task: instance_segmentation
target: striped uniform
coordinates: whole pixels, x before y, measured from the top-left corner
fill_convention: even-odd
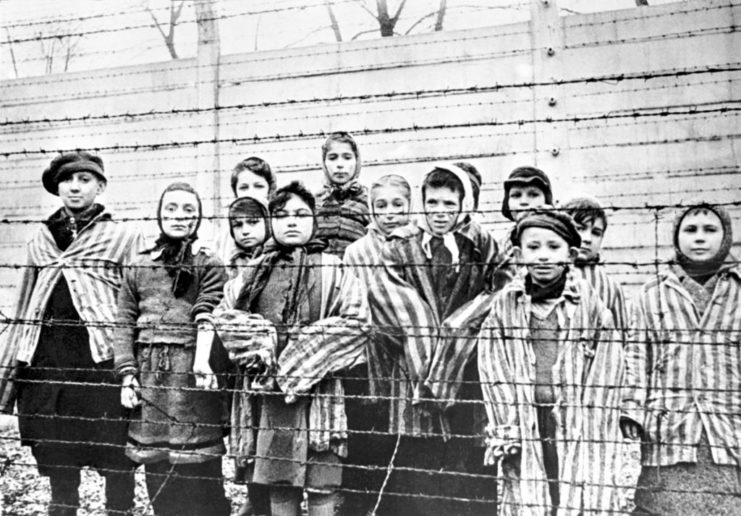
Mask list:
[[[622,285],[613,279],[606,271],[604,266],[599,264],[588,264],[583,266],[577,265],[576,269],[581,275],[592,287],[597,293],[611,313],[617,329],[624,330],[628,320],[625,296],[623,290]]]
[[[647,442],[643,455],[643,465],[659,466],[696,462],[698,443],[704,429],[712,450],[712,457],[715,464],[741,466],[741,449],[738,442],[741,431],[741,293],[741,268],[736,266],[719,273],[714,291],[704,314],[699,314],[691,297],[673,271],[665,269],[643,286],[632,307],[626,352],[628,388],[625,399],[625,408],[630,417],[643,426]]]
[[[355,276],[344,271],[338,258],[324,253],[307,256],[307,266],[319,269],[321,294],[320,319],[302,325],[297,334],[293,334],[277,360],[276,379],[281,391],[285,393],[288,399],[307,394],[313,396],[309,416],[309,444],[312,450],[320,452],[331,449],[340,456],[346,456],[347,422],[344,409],[343,390],[340,378],[332,378],[333,373],[349,368],[365,360],[365,350],[368,332],[367,323],[369,319],[367,299]],[[218,330],[221,323],[229,323],[231,316],[224,317],[225,313],[234,309],[240,293],[251,275],[244,273],[226,284],[222,301],[214,313],[217,329],[224,340],[225,347],[230,348],[228,333]],[[251,262],[252,270],[259,268],[261,262],[270,259],[270,253],[266,253]],[[255,323],[264,328],[271,325],[269,321],[263,319]]]
[[[421,397],[423,384],[428,377],[433,360],[441,341],[443,324],[460,306],[452,307],[452,311],[440,317],[430,271],[428,259],[422,246],[422,229],[411,225],[396,230],[383,249],[382,258],[384,269],[370,279],[368,285],[371,310],[376,328],[390,344],[389,354],[393,357],[392,370],[385,375],[393,378],[391,395],[390,432],[417,435],[432,433],[439,422],[428,413],[413,406],[413,402]],[[468,303],[483,290],[485,285],[484,274],[486,266],[491,258],[496,255],[496,244],[476,223],[456,229],[456,236],[467,239],[473,244],[476,255],[472,264],[462,263],[455,290],[464,292]],[[490,244],[483,249],[478,247],[484,241]],[[465,365],[466,359],[458,361]]]
[[[553,383],[556,389],[557,444],[560,476],[559,480],[560,502],[559,515],[605,512],[617,509],[617,484],[620,461],[619,404],[624,377],[623,348],[609,311],[587,283],[570,275],[563,293],[554,309],[558,319],[558,357],[553,370]],[[529,324],[532,308],[522,278],[518,277],[496,295],[491,312],[480,335],[478,347],[478,363],[488,420],[486,464],[495,464],[510,445],[520,446],[518,471],[507,459],[501,463],[501,513],[507,515],[547,515],[551,504],[538,428],[535,400],[535,354],[529,336]]]
[[[143,246],[143,239],[138,229],[129,224],[113,221],[110,212],[103,212],[83,228],[64,252],[58,248],[51,233],[46,225],[41,226],[27,244],[27,266],[23,271],[14,319],[25,321],[12,326],[0,351],[0,373],[3,380],[0,384],[0,410],[11,411],[14,395],[11,385],[15,362],[32,363],[41,330],[39,322],[42,318],[54,287],[62,275],[68,284],[74,305],[88,331],[92,358],[97,363],[113,358],[112,339],[116,308],[116,296],[120,286],[123,266],[131,261]]]

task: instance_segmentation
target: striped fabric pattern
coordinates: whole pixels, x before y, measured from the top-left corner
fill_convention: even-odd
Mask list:
[[[63,274],[68,283],[74,304],[89,333],[92,357],[97,363],[113,358],[112,339],[116,308],[116,296],[119,289],[124,266],[133,260],[143,246],[143,239],[138,229],[131,224],[114,221],[109,212],[103,212],[81,231],[65,252],[59,249],[46,225],[40,226],[27,244],[27,267],[23,267],[23,273],[19,287],[18,300],[13,318],[25,321],[11,326],[0,352],[0,364],[3,381],[0,385],[0,409],[12,410],[12,389],[7,382],[12,379],[13,368],[16,361],[30,363],[34,356],[41,329],[38,321],[42,319],[53,288]]]
[[[424,381],[428,378],[432,362],[440,343],[444,341],[443,328],[444,319],[440,319],[428,261],[421,244],[423,230],[414,226],[397,229],[382,250],[383,270],[369,279],[368,288],[371,311],[376,329],[389,344],[388,354],[392,357],[391,370],[383,373],[395,379],[392,383],[390,425],[389,432],[420,435],[432,432],[438,422],[427,412],[413,404],[422,397]],[[488,235],[477,225],[461,227],[456,233],[479,245]],[[462,271],[460,281],[469,281],[468,293],[472,299],[485,287],[484,276],[466,279]],[[487,260],[496,255],[496,245],[489,236],[489,247],[477,251]],[[460,307],[456,307],[451,314],[443,314],[446,319]]]
[[[633,303],[626,350],[628,388],[625,399],[625,408],[630,417],[643,426],[647,441],[643,455],[643,464],[649,466],[673,465],[682,462],[695,463],[702,430],[706,433],[712,450],[713,461],[717,464],[741,466],[741,357],[741,268],[736,266],[719,274],[713,294],[704,314],[698,313],[692,298],[673,271],[667,268],[645,284]]]
[[[309,416],[309,446],[316,451],[326,451],[330,449],[341,456],[346,456],[347,422],[344,406],[342,381],[331,374],[351,367],[365,360],[369,316],[367,299],[355,275],[344,270],[339,259],[331,255],[321,253],[317,261],[306,265],[319,268],[321,276],[321,319],[302,326],[296,337],[290,340],[277,359],[276,380],[289,401],[297,396],[311,394],[312,400]],[[248,273],[242,275],[226,283],[223,301],[214,313],[217,330],[220,334],[220,314],[234,308]],[[255,267],[268,256],[263,255],[250,263]],[[263,325],[271,325],[267,320]]]
[[[621,450],[619,428],[619,407],[624,376],[623,348],[609,311],[587,283],[571,275],[565,290],[555,308],[559,323],[559,355],[553,370],[553,383],[558,386],[556,407],[558,422],[557,442],[560,474],[559,482],[560,500],[559,515],[602,513],[618,509],[616,483],[619,477]],[[507,515],[545,515],[551,503],[538,432],[535,398],[535,369],[533,345],[529,338],[529,322],[532,309],[530,296],[526,295],[522,278],[518,277],[495,297],[490,315],[484,325],[478,343],[479,369],[488,421],[485,463],[494,464],[501,460],[503,450],[512,445],[521,447],[517,471],[509,460],[502,460],[500,467],[504,480],[500,483],[502,490],[501,513]]]
[[[577,266],[576,269],[581,275],[594,289],[610,311],[612,315],[617,329],[621,330],[625,329],[628,320],[627,307],[625,297],[622,286],[609,275],[603,265],[599,264],[589,264],[591,265]]]

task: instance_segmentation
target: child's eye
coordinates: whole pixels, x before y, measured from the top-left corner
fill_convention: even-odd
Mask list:
[[[599,238],[600,237],[604,234],[603,233],[601,230],[595,229],[593,230],[592,231],[592,235]]]
[[[510,193],[510,198],[517,199],[521,197],[522,195],[520,192],[516,191]]]
[[[395,202],[394,200],[393,206],[397,208],[401,208],[404,206],[404,202],[401,200],[396,200]]]
[[[273,217],[277,219],[282,219],[287,217],[288,215],[289,214],[285,211],[281,210],[274,213],[273,212]]]
[[[256,218],[246,219],[246,224],[251,225],[253,226],[258,224],[260,222],[259,219]]]
[[[558,250],[562,247],[558,244],[556,243],[553,243],[549,244],[549,249],[554,250]]]
[[[718,232],[718,228],[715,226],[705,226],[705,232],[710,233],[714,233]]]

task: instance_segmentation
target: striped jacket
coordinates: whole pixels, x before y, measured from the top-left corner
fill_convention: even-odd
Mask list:
[[[422,246],[422,229],[411,225],[396,230],[383,248],[382,257],[383,269],[369,279],[368,288],[369,300],[375,329],[388,344],[387,354],[392,357],[392,369],[385,374],[399,380],[392,382],[390,432],[419,435],[435,431],[442,422],[413,404],[422,397],[424,382],[428,377],[433,360],[441,341],[443,323],[462,305],[450,306],[440,317],[428,259]],[[474,256],[470,263],[463,262],[454,290],[465,293],[464,303],[469,302],[484,289],[486,268],[489,259],[496,254],[496,247],[491,237],[487,240],[491,245],[481,250],[477,245],[487,236],[479,232],[481,227],[476,224],[456,230],[456,235],[473,243]]]
[[[622,330],[626,329],[628,319],[626,303],[622,285],[613,279],[606,271],[604,265],[598,264],[589,264],[582,266],[577,265],[575,268],[581,275],[594,289],[610,311],[612,315],[617,329]]]
[[[344,370],[362,362],[365,358],[369,319],[367,299],[355,276],[345,272],[339,259],[324,253],[316,253],[308,256],[306,266],[313,268],[318,276],[318,285],[309,285],[310,290],[318,286],[321,301],[319,309],[320,319],[301,326],[300,330],[289,339],[288,343],[277,358],[275,376],[277,383],[289,402],[299,395],[311,395],[312,399],[309,417],[309,445],[315,451],[332,450],[339,455],[346,456],[347,423],[341,379],[333,377],[333,373]],[[234,318],[228,312],[233,311],[245,283],[249,284],[251,275],[246,272],[226,284],[222,301],[213,314],[217,329],[226,347],[231,348],[229,332],[219,328]],[[270,254],[264,254],[251,262],[252,270],[259,267],[262,261],[269,259]],[[264,319],[258,323],[261,328],[272,326],[270,322]]]
[[[714,291],[704,314],[698,313],[692,298],[674,272],[668,269],[644,284],[633,304],[626,351],[628,388],[625,398],[625,408],[630,417],[643,426],[645,441],[643,465],[654,466],[696,461],[697,445],[704,429],[710,443],[714,463],[741,466],[741,339],[741,268],[736,266],[718,274]]]
[[[89,333],[92,358],[98,363],[113,358],[112,342],[116,308],[116,296],[120,286],[124,266],[132,260],[143,246],[143,239],[139,230],[130,224],[114,221],[110,213],[105,211],[83,228],[65,252],[58,248],[51,233],[46,225],[41,226],[27,243],[27,266],[23,268],[14,319],[22,322],[12,325],[0,350],[0,410],[11,411],[14,400],[13,390],[11,384],[16,362],[31,363],[36,349],[41,329],[40,321],[43,317],[51,292],[62,274],[68,283],[74,305]]]
[[[617,508],[616,484],[619,474],[620,457],[619,410],[621,389],[624,380],[623,349],[609,312],[588,283],[571,276],[555,308],[559,327],[559,355],[553,370],[554,384],[560,386],[556,393],[557,441],[559,467],[560,515],[608,512]],[[535,362],[533,344],[529,338],[531,302],[521,277],[517,277],[496,296],[479,338],[478,363],[488,420],[485,464],[495,464],[510,445],[520,446],[519,456],[503,460],[500,469],[503,475],[501,513],[507,515],[550,515],[551,504],[538,428],[535,400]],[[518,459],[519,469],[511,462]]]

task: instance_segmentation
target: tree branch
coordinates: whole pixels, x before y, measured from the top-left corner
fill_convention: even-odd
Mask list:
[[[330,19],[331,27],[334,33],[336,41],[340,42],[343,40],[338,21],[333,10],[332,4],[332,0],[325,0],[325,3],[328,13]]]
[[[406,3],[406,0],[402,0],[400,3],[396,13],[393,17],[392,20],[394,27],[396,24]]]
[[[440,2],[434,29],[436,31],[443,31],[443,23],[446,12],[447,4],[447,0],[440,0]]]

